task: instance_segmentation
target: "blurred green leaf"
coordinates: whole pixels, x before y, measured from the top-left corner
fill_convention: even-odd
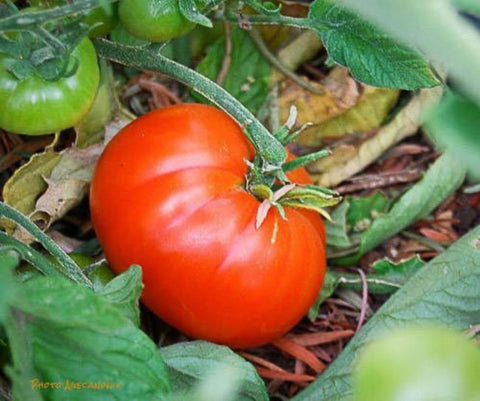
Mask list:
[[[343,265],[349,265],[353,264],[364,254],[395,234],[400,232],[418,219],[428,216],[439,204],[459,188],[465,178],[465,169],[451,156],[447,152],[436,160],[425,174],[423,178],[402,195],[389,212],[376,218],[370,228],[363,232],[361,236],[360,248],[355,255],[342,258],[335,260],[335,263]]]
[[[309,27],[319,34],[328,52],[330,58],[337,63],[348,67],[355,78],[368,84],[375,86],[409,90],[438,85],[439,81],[434,76],[427,62],[416,52],[400,44],[380,30],[353,13],[329,0],[316,0],[311,5],[309,16]]]
[[[480,321],[480,299],[479,295],[480,281],[480,227],[477,227],[454,244],[445,252],[428,263],[383,305],[356,336],[350,342],[347,347],[320,377],[291,401],[348,401],[352,395],[351,378],[352,369],[360,351],[366,343],[371,343],[384,334],[396,328],[411,325],[440,324],[459,329],[466,329]]]
[[[24,291],[15,301],[14,312],[5,326],[11,347],[14,365],[6,371],[13,380],[13,400],[29,400],[33,398],[20,398],[17,392],[33,388],[31,381],[37,379],[41,382],[60,383],[62,388],[36,389],[33,393],[51,401],[79,400],[116,400],[120,401],[143,400],[162,400],[169,391],[170,387],[165,366],[158,353],[156,345],[115,307],[101,296],[86,288],[65,279],[41,278],[30,280],[23,284]],[[73,383],[86,383],[87,388],[90,383],[111,383],[114,388],[106,389],[81,388],[69,391],[67,386]]]
[[[175,393],[188,393],[190,388],[199,380],[204,379],[207,373],[213,371],[221,371],[227,369],[233,368],[241,374],[241,383],[238,395],[234,401],[268,401],[268,397],[264,383],[257,373],[253,366],[242,358],[231,351],[228,347],[218,345],[204,341],[192,341],[194,342],[181,343],[161,348],[160,353],[167,366],[173,389]]]
[[[480,153],[480,108],[476,106],[473,102],[455,93],[448,92],[438,107],[432,113],[426,123],[428,130],[440,147],[447,149],[460,164],[464,165],[472,179],[476,181],[480,180],[480,171],[479,167]]]
[[[397,329],[387,335],[369,344],[361,354],[354,373],[354,401],[387,401],[406,400],[425,401],[480,400],[480,382],[478,378],[480,363],[480,348],[471,340],[467,339],[464,334],[443,327],[431,326],[426,327]]]
[[[477,1],[479,0],[452,0],[453,4],[460,9],[480,15],[480,2]]]
[[[269,82],[271,70],[270,65],[261,54],[247,32],[239,28],[234,28],[231,33],[232,50],[230,57],[230,63],[227,74],[225,75],[222,86],[234,96],[252,112],[257,112],[267,97],[269,90]],[[206,55],[202,60],[197,67],[197,71],[211,79],[216,81],[220,73],[225,56],[226,40],[224,35],[209,47]],[[206,101],[203,97],[194,92],[194,96],[202,101]]]

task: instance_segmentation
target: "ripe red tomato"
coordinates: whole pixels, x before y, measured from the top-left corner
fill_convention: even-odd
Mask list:
[[[154,111],[142,116],[126,127],[109,143],[100,159],[92,182],[90,198],[92,218],[96,232],[112,267],[118,274],[134,263],[142,265],[145,288],[142,297],[143,302],[161,318],[188,335],[236,347],[254,346],[266,343],[284,334],[302,318],[317,296],[325,273],[324,230],[320,217],[314,212],[286,208],[286,222],[273,207],[261,227],[255,229],[255,220],[260,201],[245,190],[246,159],[252,160],[254,152],[239,126],[225,113],[211,106],[196,104],[183,104]],[[307,173],[301,168],[291,174],[292,179],[304,182],[309,180]]]

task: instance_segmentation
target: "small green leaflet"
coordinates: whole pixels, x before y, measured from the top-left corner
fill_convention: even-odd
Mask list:
[[[258,111],[268,95],[271,69],[270,65],[261,54],[247,32],[239,28],[234,28],[231,33],[232,48],[231,57],[231,62],[224,80],[222,86],[235,97],[251,111],[255,113]],[[225,37],[223,36],[209,47],[206,55],[197,67],[197,71],[209,78],[216,81],[222,68],[222,64],[225,56]],[[195,98],[206,101],[203,97],[196,93],[194,93]]]
[[[391,294],[395,292],[403,286],[425,263],[418,257],[416,256],[396,263],[386,258],[376,262],[371,266],[375,273],[366,275],[367,286],[369,294]],[[361,291],[364,285],[360,274],[339,272],[332,269],[328,269],[324,281],[322,289],[316,301],[309,311],[308,316],[312,321],[317,319],[321,304],[328,298],[333,295],[337,288],[344,288],[356,291]]]
[[[139,297],[143,288],[142,279],[142,269],[137,265],[133,265],[123,273],[107,283],[98,293],[106,299],[122,313],[126,317],[134,323],[138,328],[140,324]]]

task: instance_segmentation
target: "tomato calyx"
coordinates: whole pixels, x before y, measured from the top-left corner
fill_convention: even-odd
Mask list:
[[[329,189],[313,185],[301,185],[293,183],[288,183],[280,186],[275,186],[273,190],[266,185],[258,184],[250,188],[250,192],[262,201],[257,211],[256,224],[257,230],[261,226],[267,215],[269,210],[274,206],[278,211],[280,216],[286,221],[286,217],[284,207],[290,207],[315,211],[331,222],[331,217],[325,209],[327,207],[333,206],[340,202],[341,198],[336,192]]]
[[[330,154],[330,151],[324,149],[319,151],[299,157],[295,159],[283,162],[279,168],[265,169],[263,159],[257,155],[252,162],[246,161],[249,168],[246,178],[246,190],[256,197],[261,203],[257,211],[256,228],[258,229],[265,219],[270,208],[275,207],[282,218],[286,220],[284,207],[313,210],[319,213],[328,220],[332,220],[325,208],[336,205],[342,200],[338,193],[330,189],[314,185],[301,185],[291,182],[287,175],[287,173],[317,160]],[[298,131],[291,132],[297,116],[296,108],[292,107],[288,120],[273,136],[284,146],[294,140],[307,125],[302,126]]]
[[[81,21],[81,16],[61,25],[50,22],[43,25],[25,25],[0,36],[0,53],[11,58],[7,70],[19,80],[35,75],[47,81],[54,81],[74,75],[78,67],[78,61],[71,54],[88,32],[88,26]],[[28,7],[19,11],[13,4],[8,11],[9,16],[18,15],[22,21],[29,21],[31,17],[41,13],[41,9],[34,7]]]
[[[179,0],[179,8],[184,17],[188,20],[194,23],[208,28],[212,28],[213,24],[211,20],[200,12],[199,8],[195,1],[189,0]]]

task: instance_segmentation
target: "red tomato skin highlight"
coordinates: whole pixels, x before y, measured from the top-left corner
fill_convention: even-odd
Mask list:
[[[286,207],[287,221],[272,207],[260,229],[255,229],[255,218],[260,202],[243,188],[247,166],[244,160],[252,160],[255,152],[238,125],[225,113],[211,106],[196,104],[183,104],[157,110],[139,118],[123,129],[109,144],[100,159],[91,185],[90,204],[93,224],[106,256],[115,272],[120,274],[132,264],[142,265],[144,288],[142,300],[148,308],[171,325],[188,335],[239,348],[261,345],[282,336],[303,317],[318,295],[325,274],[324,229],[319,214]],[[304,184],[310,181],[304,169],[297,169],[289,175]]]

